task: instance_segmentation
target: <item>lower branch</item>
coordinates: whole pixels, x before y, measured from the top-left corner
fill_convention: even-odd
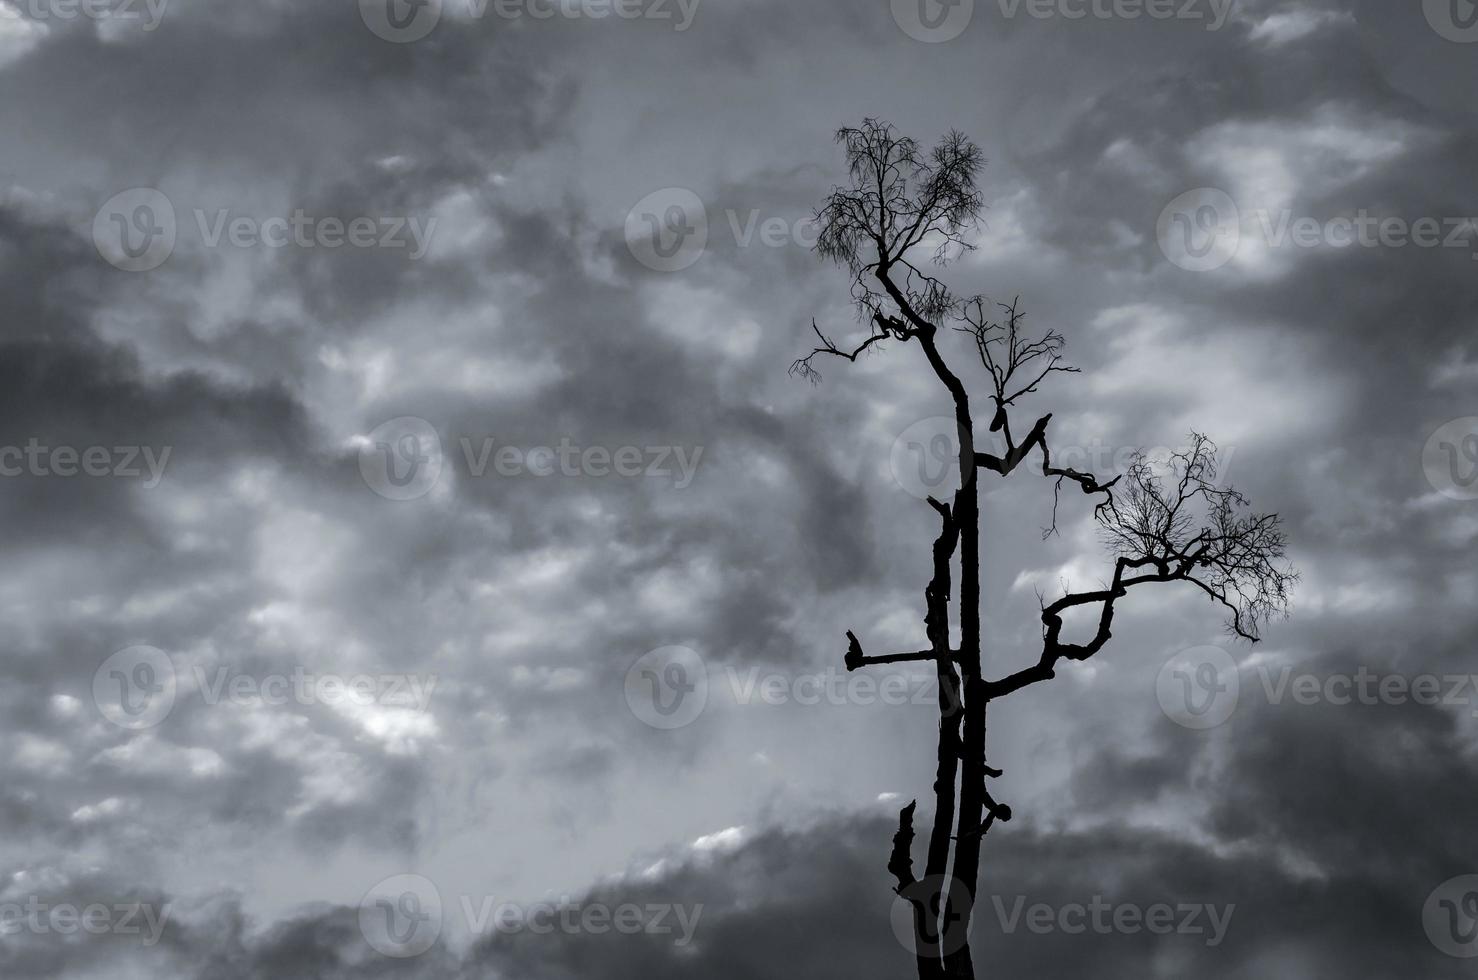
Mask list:
[[[844,664],[849,672],[868,666],[910,662],[924,662],[936,660],[937,656],[933,650],[874,656],[865,655],[858,639],[852,631],[848,631],[849,648],[845,656]],[[958,659],[958,651],[951,651],[951,659]]]

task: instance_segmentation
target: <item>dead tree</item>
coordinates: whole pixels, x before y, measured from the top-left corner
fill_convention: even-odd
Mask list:
[[[1226,609],[1230,633],[1254,643],[1267,619],[1286,613],[1295,575],[1285,560],[1285,535],[1278,516],[1249,514],[1244,496],[1217,483],[1217,449],[1206,437],[1193,433],[1190,448],[1160,462],[1138,453],[1125,473],[1109,478],[1054,464],[1048,439],[1052,414],[1041,415],[1019,440],[1012,429],[1012,411],[1054,374],[1077,373],[1063,361],[1064,338],[1056,332],[1027,336],[1017,303],[998,307],[981,297],[960,298],[921,266],[941,267],[973,246],[969,240],[984,204],[975,182],[984,164],[980,149],[959,132],[951,132],[928,154],[883,122],[865,120],[861,127],[839,130],[851,179],[834,189],[818,213],[818,252],[851,272],[851,295],[867,335],[857,343],[839,347],[812,322],[820,345],[792,365],[792,373],[818,383],[817,362],[831,355],[853,361],[890,343],[916,344],[951,401],[958,430],[959,489],[951,504],[929,499],[941,527],[933,547],[933,574],[924,592],[925,651],[871,656],[849,630],[846,668],[914,661],[935,663],[939,681],[940,713],[934,808],[922,878],[915,875],[912,855],[914,803],[902,810],[887,868],[913,911],[917,966],[921,980],[974,976],[967,928],[977,893],[981,842],[995,822],[1011,820],[1011,808],[993,798],[988,782],[1003,775],[987,763],[987,708],[992,701],[1053,677],[1062,661],[1085,661],[1109,642],[1116,604],[1130,589],[1154,583],[1185,583]],[[1074,487],[1095,501],[1094,515],[1114,563],[1103,587],[1042,602],[1042,654],[1035,664],[994,679],[981,670],[979,471],[1006,477],[1036,457],[1052,489],[1050,534],[1055,532],[1061,490]],[[1005,448],[1000,456],[978,451],[971,392],[945,356],[945,342],[958,331],[988,374],[989,430]],[[1064,616],[1075,610],[1098,613],[1096,630],[1080,643],[1064,638]],[[956,556],[959,569],[959,644],[951,643],[950,605]]]

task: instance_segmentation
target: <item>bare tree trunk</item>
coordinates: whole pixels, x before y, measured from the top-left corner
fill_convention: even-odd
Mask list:
[[[926,651],[867,656],[853,632],[845,661],[848,671],[874,665],[935,661],[939,681],[940,715],[933,816],[924,880],[915,879],[911,854],[916,800],[902,811],[888,866],[899,896],[909,904],[919,980],[974,979],[968,927],[977,902],[982,841],[995,822],[1011,820],[1011,808],[995,801],[986,781],[1003,775],[986,762],[987,711],[990,701],[1054,677],[1060,660],[1089,660],[1110,640],[1114,605],[1132,586],[1172,582],[1192,583],[1229,612],[1232,632],[1254,643],[1269,616],[1286,613],[1297,573],[1286,564],[1286,538],[1277,514],[1240,515],[1248,501],[1233,488],[1217,486],[1216,446],[1193,432],[1193,447],[1169,460],[1174,479],[1162,479],[1143,452],[1135,456],[1127,473],[1108,479],[1053,464],[1046,431],[1053,415],[1042,415],[1019,444],[1011,437],[1010,409],[1054,374],[1078,374],[1078,369],[1063,363],[1064,337],[1050,330],[1034,338],[1022,335],[1019,304],[991,304],[981,295],[961,300],[909,258],[916,250],[931,249],[937,266],[975,247],[968,237],[985,203],[975,181],[985,161],[977,146],[953,130],[928,154],[885,122],[869,119],[836,135],[847,151],[851,185],[836,188],[816,216],[821,228],[816,250],[851,271],[853,300],[870,333],[858,346],[839,347],[812,321],[820,345],[791,365],[792,373],[819,383],[815,360],[833,356],[852,362],[892,341],[917,341],[952,401],[959,439],[959,488],[950,507],[930,498],[944,526],[934,546],[934,572],[926,591]],[[1050,534],[1055,533],[1060,489],[1069,483],[1100,499],[1093,514],[1115,551],[1112,583],[1098,590],[1066,594],[1042,608],[1043,648],[1038,662],[993,681],[984,677],[981,613],[981,523],[977,475],[985,469],[1006,478],[1039,449],[1042,475],[1053,481]],[[1005,439],[1002,455],[976,451],[969,393],[937,348],[942,325],[951,321],[972,337],[993,389],[990,429]],[[1083,644],[1062,641],[1063,614],[1070,609],[1099,606],[1098,630]],[[960,552],[960,646],[951,650],[949,616],[951,561]],[[1121,512],[1114,491],[1123,482],[1130,506]],[[1197,504],[1205,511],[1199,533],[1188,511]],[[1005,315],[998,323],[986,310],[998,305]]]
[[[946,529],[935,549],[935,577],[929,592],[929,607],[926,625],[931,646],[936,658],[941,713],[936,776],[933,786],[936,806],[926,865],[927,880],[938,888],[938,906],[933,911],[941,917],[934,923],[937,954],[942,960],[934,963],[933,968],[941,977],[953,942],[958,940],[951,898],[957,890],[947,887],[961,745],[963,710],[961,678],[955,666],[955,654],[951,647],[949,622],[950,564],[955,542],[959,539],[959,525],[951,509],[936,503],[945,521]],[[940,547],[948,536],[949,550]]]
[[[967,934],[977,886],[985,771],[984,736],[985,695],[981,664],[980,579],[980,538],[977,469],[974,447],[974,429],[968,394],[962,382],[949,368],[936,347],[932,329],[920,338],[924,351],[935,372],[952,396],[958,433],[960,487],[955,497],[954,516],[960,535],[961,584],[960,605],[961,641],[958,659],[963,691],[963,738],[951,747],[961,758],[961,772],[954,861],[952,877],[961,887],[946,888],[941,929],[945,977],[974,977]],[[942,736],[940,748],[941,755],[947,750]]]
[[[959,528],[951,509],[931,499],[931,503],[941,515],[944,527],[934,547],[934,574],[926,593],[926,631],[936,662],[940,703],[940,719],[936,775],[933,787],[935,798],[935,814],[927,852],[926,877],[932,881],[943,881],[948,871],[960,746],[962,715],[961,680],[954,663],[954,653],[950,645],[949,603],[951,592],[951,562],[959,537]]]

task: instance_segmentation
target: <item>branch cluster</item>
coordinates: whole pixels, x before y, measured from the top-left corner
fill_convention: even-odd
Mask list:
[[[918,268],[908,256],[921,247],[932,252],[933,263],[944,266],[952,257],[975,248],[968,239],[985,204],[975,182],[986,161],[977,146],[960,132],[951,131],[926,155],[913,139],[897,135],[892,125],[869,118],[859,127],[840,128],[836,137],[846,153],[851,184],[835,187],[815,216],[820,229],[816,251],[852,273],[851,294],[861,322],[868,323],[873,331],[856,347],[844,349],[816,329],[821,345],[791,366],[791,373],[815,382],[820,380],[814,358],[825,353],[854,359],[887,339],[905,339],[960,311],[960,304],[941,281]],[[895,299],[902,316],[887,314],[886,307]]]

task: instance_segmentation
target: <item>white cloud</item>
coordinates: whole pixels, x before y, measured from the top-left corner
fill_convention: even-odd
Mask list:
[[[214,749],[198,746],[183,746],[161,740],[151,733],[132,737],[129,741],[99,752],[94,760],[137,775],[174,776],[181,775],[196,779],[206,779],[220,777],[226,770],[225,760]]]
[[[703,836],[695,840],[691,846],[695,852],[704,853],[714,853],[734,850],[741,846],[746,838],[746,828],[742,826],[734,826],[712,834]]]
[[[1403,120],[1369,114],[1336,102],[1326,102],[1304,118],[1220,122],[1207,128],[1188,141],[1185,158],[1198,169],[1218,174],[1240,211],[1242,237],[1237,251],[1227,268],[1260,279],[1273,279],[1290,273],[1306,250],[1278,240],[1278,231],[1291,219],[1311,217],[1323,224],[1343,214],[1310,211],[1319,200],[1393,165],[1415,147],[1434,137],[1426,127]],[[1376,210],[1382,201],[1351,201],[1348,210]]]
[[[1277,325],[1237,323],[1214,311],[1178,311],[1147,302],[1102,310],[1091,325],[1109,334],[1113,360],[1094,369],[1088,381],[1095,393],[1110,398],[1150,396],[1168,403],[1175,432],[1206,431],[1226,455],[1239,453],[1249,445],[1283,440],[1333,423],[1344,397],[1340,383],[1320,368],[1320,362],[1302,342]],[[1193,318],[1203,315],[1218,318],[1215,329],[1207,329]]]
[[[1307,36],[1331,24],[1355,24],[1354,16],[1347,11],[1319,10],[1304,8],[1295,8],[1268,16],[1255,25],[1250,35],[1253,40],[1264,41],[1273,46],[1278,46]]]
[[[58,773],[70,766],[72,759],[72,752],[67,746],[54,740],[26,733],[17,736],[13,759],[21,768],[40,773]]]
[[[32,52],[51,32],[47,25],[24,17],[19,8],[8,0],[0,0],[0,69]]]
[[[95,804],[87,804],[76,809],[71,816],[72,822],[80,824],[92,824],[126,812],[134,812],[137,808],[137,802],[116,797],[110,797]]]

